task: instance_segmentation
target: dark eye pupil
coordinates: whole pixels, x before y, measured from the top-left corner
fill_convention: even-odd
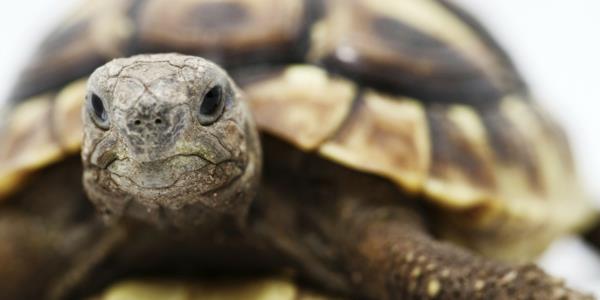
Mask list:
[[[205,96],[200,108],[200,113],[204,115],[211,115],[216,112],[220,105],[222,92],[220,86],[216,86],[211,89]]]
[[[95,95],[97,94],[92,94],[91,99],[92,108],[93,108],[95,114],[100,120],[105,121],[107,120],[107,114],[104,107],[103,103],[99,96]]]

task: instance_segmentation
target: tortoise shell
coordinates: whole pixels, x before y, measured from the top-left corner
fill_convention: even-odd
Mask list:
[[[176,52],[203,56],[225,67],[245,92],[260,130],[289,142],[304,151],[316,153],[348,167],[388,178],[405,191],[427,201],[437,208],[440,234],[489,255],[507,258],[530,257],[538,253],[555,237],[584,225],[590,218],[589,206],[577,180],[568,144],[561,128],[533,99],[509,58],[484,29],[465,12],[445,1],[427,0],[227,0],[223,1],[209,0],[96,0],[86,2],[47,38],[24,73],[13,95],[13,109],[5,126],[0,147],[0,198],[7,198],[33,172],[78,151],[81,143],[80,109],[85,91],[84,78],[98,66],[112,59],[137,53]]]

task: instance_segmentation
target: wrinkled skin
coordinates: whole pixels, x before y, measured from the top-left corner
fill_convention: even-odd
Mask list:
[[[251,200],[257,189],[260,167],[260,149],[257,143],[257,135],[239,91],[220,67],[202,59],[171,55],[155,56],[116,60],[94,72],[89,81],[89,90],[83,116],[85,123],[82,157],[85,169],[84,182],[88,195],[106,216],[118,218],[127,215],[152,222],[159,226],[186,228],[213,225],[225,220],[244,221]]]
[[[127,223],[133,220],[147,225],[129,227],[129,238],[113,251],[112,264],[133,268],[170,257],[184,257],[184,263],[199,272],[208,261],[224,260],[223,265],[243,265],[235,251],[199,251],[203,247],[211,248],[215,235],[227,236],[227,241],[256,264],[269,265],[269,269],[295,269],[300,277],[322,288],[354,297],[377,299],[588,299],[531,265],[514,266],[479,257],[457,247],[437,241],[430,236],[424,216],[428,211],[388,181],[378,177],[350,170],[312,154],[300,151],[266,134],[260,138],[266,159],[263,167],[257,133],[241,93],[221,68],[201,58],[162,53],[115,60],[97,70],[89,80],[87,101],[83,112],[85,133],[83,146],[84,184],[88,196],[112,226],[128,227]],[[90,281],[103,270],[115,270],[116,278],[120,269],[96,263],[87,273]],[[215,97],[216,86],[222,97]],[[165,239],[171,232],[178,236]],[[180,253],[195,253],[191,256],[175,254]],[[205,257],[218,253],[219,258]]]

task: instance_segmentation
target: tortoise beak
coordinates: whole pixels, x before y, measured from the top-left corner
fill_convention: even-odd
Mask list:
[[[167,188],[175,185],[179,179],[187,173],[197,171],[205,166],[209,163],[198,155],[178,155],[166,159],[150,162],[138,162],[132,159],[114,160],[107,168],[113,176],[121,179],[126,178],[140,188],[147,189],[158,189]]]

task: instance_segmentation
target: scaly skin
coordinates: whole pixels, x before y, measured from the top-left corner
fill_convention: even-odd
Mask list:
[[[239,91],[223,70],[210,62],[199,58],[165,54],[118,59],[96,70],[89,79],[87,99],[83,109],[84,131],[82,154],[84,169],[84,183],[88,196],[107,218],[117,219],[125,215],[152,222],[161,227],[190,228],[207,228],[221,222],[241,222],[246,216],[248,208],[256,190],[260,176],[260,149],[256,130]],[[207,101],[212,90],[213,97]]]

